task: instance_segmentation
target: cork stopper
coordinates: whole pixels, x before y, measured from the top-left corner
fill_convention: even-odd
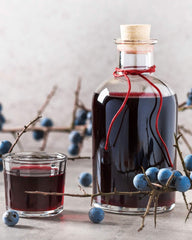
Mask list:
[[[151,25],[149,24],[137,24],[133,25],[120,25],[121,39],[121,40],[134,41],[146,41],[150,40],[150,33]]]

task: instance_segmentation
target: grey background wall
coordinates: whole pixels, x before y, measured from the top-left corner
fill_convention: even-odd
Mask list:
[[[85,0],[16,0],[0,0],[0,99],[4,107],[4,113],[8,120],[7,126],[23,125],[34,117],[36,112],[44,101],[47,94],[55,83],[59,88],[56,95],[50,105],[46,110],[45,115],[53,118],[56,125],[66,125],[70,122],[76,84],[78,78],[82,77],[82,85],[81,98],[87,106],[91,107],[91,99],[95,88],[104,80],[110,77],[116,64],[116,49],[113,39],[120,36],[118,25],[132,23],[150,23],[152,27],[151,37],[156,38],[160,41],[155,48],[155,62],[157,66],[157,75],[174,89],[178,95],[179,102],[185,101],[186,93],[192,86],[191,78],[192,72],[192,1],[168,0],[164,1],[160,0],[132,0],[99,0],[95,1]],[[25,144],[31,145],[30,138]]]

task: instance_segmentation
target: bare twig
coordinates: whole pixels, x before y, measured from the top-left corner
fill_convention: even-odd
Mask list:
[[[142,171],[147,182],[151,189],[154,189],[154,185],[152,185],[152,184],[145,172],[144,168],[141,166]]]
[[[43,141],[42,145],[40,149],[42,151],[44,151],[46,147],[49,134],[49,131],[45,131],[44,134]]]
[[[39,110],[37,111],[37,115],[42,115],[42,113],[43,113],[45,109],[48,105],[49,104],[52,97],[54,96],[57,89],[57,86],[53,86],[52,90],[51,91],[47,96],[46,100]]]
[[[155,228],[157,224],[157,211],[158,203],[159,195],[156,195],[154,198],[154,224]]]
[[[186,176],[190,179],[190,176],[188,171],[185,166],[184,160],[182,154],[182,152],[181,151],[178,143],[179,139],[182,135],[179,135],[178,138],[175,134],[175,145],[174,145],[178,152],[182,165],[184,171]]]
[[[82,189],[82,187],[79,183],[78,186],[81,192],[83,192],[84,195],[88,194],[87,193],[83,187]]]
[[[183,191],[182,194],[187,210],[189,210],[189,206],[187,200],[186,195]]]
[[[184,111],[190,109],[192,109],[192,105],[188,106],[186,105],[181,107],[180,108],[179,106],[178,111]]]
[[[178,105],[178,108],[180,108],[186,105],[186,101]]]
[[[186,133],[190,135],[192,135],[192,131],[186,128],[182,125],[180,125],[179,124],[178,129],[181,130]]]
[[[188,207],[188,213],[185,219],[185,223],[189,218],[189,216],[192,210],[192,203],[189,204],[191,205],[189,209]]]
[[[155,189],[154,191],[153,189],[150,195],[146,209],[146,210],[143,216],[141,216],[142,218],[142,222],[140,228],[137,230],[140,231],[144,228],[145,224],[144,226],[145,218],[149,213],[151,204],[154,198]]]
[[[105,193],[101,192],[93,194],[74,194],[66,193],[50,192],[34,191],[25,191],[25,193],[30,194],[37,194],[46,196],[50,195],[55,196],[63,196],[80,197],[89,197],[106,196],[123,195],[132,195],[130,196],[140,194],[142,193],[143,194],[147,194],[151,193],[148,191],[144,191],[130,192],[111,192]]]
[[[77,156],[75,157],[68,157],[68,160],[76,161],[74,160],[78,159],[91,159],[91,157],[87,156]]]
[[[24,149],[20,141],[18,141],[17,144],[20,150],[23,151]],[[18,134],[16,132],[12,132],[12,134],[15,140],[16,140]]]
[[[165,188],[168,188],[174,177],[174,172],[173,172],[167,181],[167,184],[166,182]]]
[[[30,122],[28,123],[30,124],[25,125],[20,133],[18,133],[18,135],[15,141],[12,145],[10,149],[9,148],[9,153],[12,152],[13,149],[18,142],[21,136],[26,132],[28,128],[41,118],[41,116],[37,116],[35,119]]]
[[[186,145],[190,152],[192,153],[192,148],[186,138],[182,133],[181,131],[183,130],[179,129],[178,132],[180,135],[181,133],[181,137]]]
[[[73,129],[75,125],[75,120],[77,108],[78,108],[79,94],[81,86],[81,79],[79,78],[77,85],[77,87],[75,93],[74,107],[73,109],[72,116],[71,129]]]

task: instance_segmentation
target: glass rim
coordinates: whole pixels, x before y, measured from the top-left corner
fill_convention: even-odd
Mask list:
[[[124,44],[137,45],[144,44],[153,45],[157,43],[158,41],[157,39],[141,40],[126,40],[118,39],[114,39],[115,43],[118,44]]]
[[[66,162],[67,160],[67,155],[64,154],[59,152],[53,152],[35,151],[29,151],[27,152],[19,152],[9,153],[2,155],[2,158],[4,162],[14,163],[23,164],[21,163],[28,164],[48,164],[56,162]]]

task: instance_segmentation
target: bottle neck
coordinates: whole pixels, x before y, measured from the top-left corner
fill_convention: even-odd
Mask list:
[[[152,51],[143,53],[128,53],[124,51],[119,51],[119,62],[118,67],[122,69],[139,69],[141,70],[146,69],[154,65],[153,54],[153,52]]]

